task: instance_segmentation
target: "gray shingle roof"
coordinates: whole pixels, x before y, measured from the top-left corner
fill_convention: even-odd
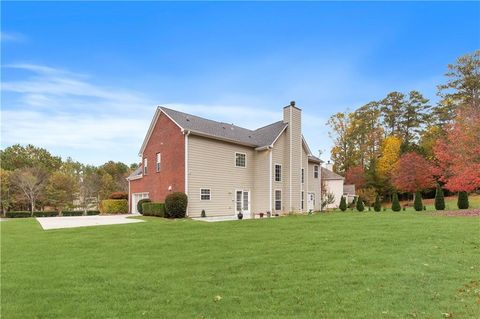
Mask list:
[[[281,121],[279,121],[255,130],[251,130],[227,123],[219,122],[192,115],[164,107],[159,108],[170,117],[180,126],[184,129],[209,136],[218,138],[255,147],[261,147],[271,145],[288,124]]]
[[[142,167],[140,166],[130,174],[127,178],[128,179],[133,177],[140,176],[142,172]]]
[[[355,195],[355,185],[353,184],[349,184],[351,185],[344,185],[343,188],[343,192],[344,194]]]
[[[309,155],[308,158],[308,160],[312,162],[321,163],[322,161],[321,159],[315,156],[311,155]]]
[[[323,167],[321,169],[321,173],[322,179],[333,180],[338,180],[343,179],[345,178],[340,175],[335,173],[334,172],[327,169]]]

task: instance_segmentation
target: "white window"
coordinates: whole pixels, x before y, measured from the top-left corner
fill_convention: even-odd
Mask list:
[[[238,167],[246,167],[246,154],[244,153],[240,153],[236,152],[235,155],[235,166]]]
[[[304,168],[301,168],[301,182],[303,185],[305,177],[304,171]]]
[[[203,200],[210,200],[211,198],[211,190],[209,189],[201,189],[200,192],[200,199]]]
[[[280,190],[275,190],[275,211],[276,209],[278,211],[282,209],[282,191]]]
[[[275,164],[275,181],[280,182],[282,179],[282,166],[279,164]]]
[[[148,167],[148,162],[147,158],[144,158],[143,169],[143,174],[146,175],[147,175]]]
[[[319,176],[319,167],[320,166],[316,165],[314,167],[314,178],[318,178]]]
[[[304,207],[304,191],[302,191],[301,194],[301,208],[303,211]]]
[[[161,153],[157,153],[156,156],[156,172],[160,172],[161,166]]]

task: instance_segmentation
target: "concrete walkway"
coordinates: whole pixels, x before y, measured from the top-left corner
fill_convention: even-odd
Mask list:
[[[144,222],[144,220],[128,218],[126,217],[136,216],[140,216],[137,214],[131,214],[127,215],[114,215],[102,216],[98,215],[92,216],[80,216],[58,217],[40,217],[36,218],[44,230],[70,228],[83,227],[105,225],[125,224],[132,223]]]

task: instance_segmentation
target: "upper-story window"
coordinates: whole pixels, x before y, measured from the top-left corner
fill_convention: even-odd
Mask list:
[[[160,172],[161,166],[161,153],[157,153],[156,156],[156,172]]]
[[[200,199],[203,200],[210,200],[211,198],[211,191],[210,189],[202,188],[200,191]]]
[[[319,167],[320,166],[316,165],[314,167],[314,178],[318,178],[319,176]]]
[[[238,167],[246,167],[246,154],[244,153],[240,153],[236,152],[235,155],[235,166]]]
[[[147,175],[148,169],[148,162],[147,158],[144,158],[143,163],[143,174],[146,175]]]
[[[282,166],[279,164],[275,164],[275,181],[280,182],[282,179]]]
[[[301,168],[301,183],[303,184],[305,179],[304,168]]]

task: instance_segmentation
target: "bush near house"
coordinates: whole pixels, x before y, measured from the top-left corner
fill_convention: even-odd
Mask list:
[[[417,211],[422,211],[424,207],[423,204],[421,194],[418,190],[415,194],[414,205],[414,209]]]
[[[469,203],[468,196],[467,192],[463,191],[459,192],[457,205],[459,209],[468,209],[469,207]]]
[[[124,199],[128,200],[128,193],[124,192],[114,192],[110,194],[109,199]]]
[[[128,201],[125,199],[110,199],[106,200],[102,200],[101,203],[100,208],[100,212],[103,214],[127,214],[128,212]]]
[[[31,217],[32,215],[30,211],[9,211],[5,213],[5,216],[8,218],[24,218]]]
[[[150,202],[144,202],[142,205],[143,214],[144,216],[148,216],[165,217],[165,205],[164,203]]]
[[[393,194],[392,205],[392,210],[396,212],[401,211],[401,208],[400,203],[398,198],[398,194],[396,192]]]
[[[374,207],[374,211],[376,212],[380,212],[382,207],[381,206],[380,196],[378,195],[377,195],[375,200]]]
[[[166,197],[165,202],[166,216],[170,218],[184,218],[186,214],[186,211],[188,203],[188,199],[186,194],[182,192],[175,192],[170,194]]]
[[[342,196],[340,201],[339,208],[342,211],[346,211],[347,207],[346,199],[345,196]]]
[[[137,206],[137,211],[141,214],[143,214],[143,203],[147,203],[152,201],[151,200],[147,198],[143,199],[142,199],[138,201]]]
[[[363,200],[360,198],[359,197],[356,204],[356,208],[359,212],[363,212],[365,208],[364,205]]]
[[[96,210],[88,210],[86,213],[87,216],[99,215],[100,213],[100,211]]]
[[[34,211],[33,214],[34,217],[55,217],[59,215],[59,212],[57,211]]]
[[[437,185],[434,204],[436,210],[444,210],[445,208],[445,202],[443,190],[440,186],[441,185]]]
[[[62,211],[62,216],[83,216],[84,211]]]

